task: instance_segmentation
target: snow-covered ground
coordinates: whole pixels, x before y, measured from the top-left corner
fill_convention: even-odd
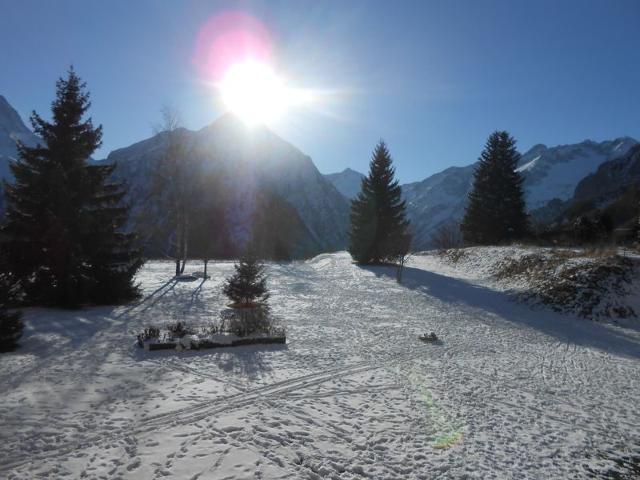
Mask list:
[[[616,467],[615,459],[640,450],[640,329],[599,324],[517,304],[469,271],[459,272],[435,256],[416,256],[404,274],[404,285],[397,285],[392,268],[357,268],[346,253],[321,255],[307,262],[269,265],[272,308],[287,328],[289,345],[244,347],[195,352],[145,352],[133,346],[135,334],[145,325],[184,319],[198,323],[214,317],[226,304],[220,292],[223,280],[232,270],[231,262],[211,265],[212,279],[205,282],[174,282],[171,263],[153,262],[146,265],[139,275],[146,296],[142,302],[126,307],[63,311],[35,309],[26,312],[27,327],[21,351],[0,356],[0,478],[257,479],[589,478],[589,471],[604,472]],[[443,341],[441,345],[422,344],[416,336],[433,329]]]

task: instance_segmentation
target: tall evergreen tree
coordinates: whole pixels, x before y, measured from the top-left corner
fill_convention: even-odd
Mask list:
[[[505,131],[497,131],[491,134],[479,159],[479,164],[475,171],[473,188],[469,196],[468,203],[461,226],[464,242],[471,244],[498,244],[523,238],[528,233],[528,222],[523,191],[523,178],[516,170],[520,156],[516,149],[516,140]]]
[[[90,105],[86,86],[71,68],[67,76],[56,83],[56,98],[52,104],[52,121],[48,122],[33,111],[31,121],[34,131],[44,142],[33,149],[19,144],[19,159],[10,166],[16,181],[6,185],[6,224],[3,229],[7,239],[3,246],[7,250],[8,268],[19,279],[29,302],[71,307],[87,302],[112,303],[131,299],[139,293],[131,280],[142,263],[139,250],[134,247],[135,235],[123,232],[129,209],[121,203],[126,192],[123,185],[108,180],[116,166],[90,163],[90,156],[101,145],[102,127],[94,128],[91,119],[82,120]]]
[[[407,254],[410,247],[411,237],[408,230],[409,223],[405,215],[405,203],[401,198],[401,189],[395,177],[395,170],[392,165],[392,160],[385,142],[380,141],[374,150],[368,176],[363,179],[361,191],[351,205],[351,222],[349,252],[358,264],[372,264],[393,261]]]

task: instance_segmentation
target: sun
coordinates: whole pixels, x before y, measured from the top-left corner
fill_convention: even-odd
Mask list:
[[[226,107],[247,123],[252,125],[272,122],[280,118],[293,101],[295,96],[292,90],[288,89],[284,83],[267,64],[254,61],[245,61],[245,62],[233,64],[226,72],[219,86],[222,99]]]

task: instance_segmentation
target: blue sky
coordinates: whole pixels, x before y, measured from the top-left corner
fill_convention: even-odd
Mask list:
[[[599,141],[625,135],[640,139],[640,0],[579,0],[357,1],[143,1],[56,1],[4,0],[0,6],[0,91],[25,119],[32,109],[47,115],[56,79],[72,64],[89,85],[93,99],[92,118],[104,126],[104,145],[95,158],[149,136],[163,104],[173,104],[182,111],[184,125],[195,130],[212,122],[222,113],[213,90],[200,79],[192,61],[197,33],[208,18],[230,10],[241,10],[260,20],[272,35],[277,68],[293,85],[327,92],[311,110],[294,109],[272,128],[312,157],[321,172],[328,173],[349,167],[366,172],[372,148],[380,137],[388,142],[401,182],[416,181],[452,165],[466,165],[476,160],[488,135],[495,129],[507,129],[517,138],[521,152],[538,143],[552,145],[577,142],[588,138]]]

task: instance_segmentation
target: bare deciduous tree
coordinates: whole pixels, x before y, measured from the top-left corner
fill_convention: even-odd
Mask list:
[[[180,114],[174,107],[164,106],[161,111],[162,115],[162,122],[154,127],[154,132],[159,135],[163,145],[161,156],[153,173],[149,198],[157,204],[165,214],[170,227],[170,235],[167,247],[167,255],[175,259],[176,267],[176,275],[182,274],[187,261],[189,238],[190,213],[194,204],[195,181],[197,177],[197,167],[189,156],[189,149],[187,131],[180,126]]]
[[[408,254],[402,255],[396,258],[396,277],[397,283],[401,284],[405,265],[410,257],[411,255],[409,252]]]
[[[405,265],[412,254],[410,250],[411,244],[411,235],[407,235],[400,237],[399,242],[402,242],[396,250],[398,253],[395,255],[393,260],[396,265],[396,279],[398,283],[402,283],[402,278],[404,270]]]
[[[439,227],[431,237],[431,242],[435,248],[442,250],[461,247],[462,245],[462,237],[458,223],[445,223]]]

